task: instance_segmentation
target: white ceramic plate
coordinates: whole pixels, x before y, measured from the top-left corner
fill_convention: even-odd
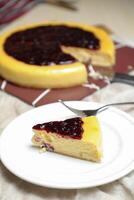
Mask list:
[[[63,107],[60,103],[55,103],[36,108],[21,115],[9,124],[7,128],[4,131],[0,139],[0,153],[2,162],[12,173],[29,182],[43,186],[55,188],[64,188],[68,189],[73,188],[81,188],[97,186],[111,182],[125,175],[134,169],[134,119],[120,110],[114,108],[110,108],[102,113],[98,115],[102,130],[103,140],[103,150],[104,154],[101,163],[96,163],[82,160],[49,152],[39,153],[38,149],[32,146],[31,139],[33,135],[32,130],[32,126],[36,124],[51,120],[58,120],[74,116],[72,112]],[[71,101],[67,104],[77,108],[82,109],[95,108],[101,105],[91,102]]]

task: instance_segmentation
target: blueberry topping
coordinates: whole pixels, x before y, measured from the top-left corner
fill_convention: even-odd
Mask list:
[[[96,50],[100,48],[100,42],[98,38],[91,32],[86,31],[76,27],[71,27],[63,25],[59,25],[55,26],[47,25],[49,26],[42,26],[31,28],[24,30],[16,32],[9,36],[6,40],[4,46],[6,53],[20,61],[33,65],[43,66],[47,65],[51,66],[56,64],[60,64],[61,65],[67,63],[72,63],[76,61],[76,59],[70,55],[69,54],[65,54],[61,49],[61,45],[91,49],[92,50]]]
[[[57,121],[49,122],[41,124],[36,124],[38,125],[33,126],[33,129],[40,130],[45,130],[48,134],[49,132],[53,133],[56,133],[63,137],[66,136],[76,139],[81,139],[82,137],[82,135],[84,131],[82,126],[83,124],[83,120],[82,122],[81,118],[77,117],[78,118],[74,118],[68,119],[64,121]]]

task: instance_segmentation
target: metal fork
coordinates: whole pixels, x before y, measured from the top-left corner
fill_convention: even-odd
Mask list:
[[[101,112],[106,110],[107,109],[111,106],[120,105],[127,105],[134,104],[134,102],[124,102],[118,103],[120,102],[116,103],[113,103],[105,105],[96,109],[86,110],[82,110],[76,109],[71,107],[66,104],[65,103],[64,101],[60,99],[61,100],[58,100],[61,104],[77,115],[82,117],[87,116],[94,116]]]

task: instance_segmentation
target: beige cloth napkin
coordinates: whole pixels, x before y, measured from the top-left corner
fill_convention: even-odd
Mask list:
[[[34,185],[26,182],[20,179],[12,174],[0,163],[0,200],[68,200],[94,200],[92,199],[99,200],[134,200],[134,172],[132,172],[120,179],[111,183],[101,186],[92,188],[73,190],[67,190],[51,189]],[[103,103],[107,103],[121,101],[134,101],[134,87],[127,85],[114,83],[101,90],[98,91],[92,95],[83,99],[86,101],[94,101]],[[9,122],[22,113],[32,108],[32,107],[9,95],[4,93],[5,92],[0,92],[0,132],[4,129]],[[119,108],[128,113],[134,117],[134,106],[124,106]]]

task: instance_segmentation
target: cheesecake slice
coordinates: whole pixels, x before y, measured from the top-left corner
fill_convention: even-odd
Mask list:
[[[89,117],[79,118],[80,117],[75,118],[67,119],[63,121],[54,121],[41,124],[34,125],[32,129],[35,134],[32,138],[32,143],[40,148],[42,148],[46,150],[78,158],[90,161],[95,161],[97,162],[101,160],[102,154],[101,143],[102,143],[100,127],[98,120],[95,116],[93,116]]]
[[[3,34],[0,37],[0,76],[7,80],[19,85],[27,87],[40,88],[63,88],[70,87],[82,84],[88,82],[88,71],[86,66],[89,62],[94,65],[103,67],[111,69],[115,62],[115,52],[114,45],[109,35],[105,31],[94,26],[86,25],[78,23],[64,22],[45,22],[45,23],[36,25],[23,27]]]

